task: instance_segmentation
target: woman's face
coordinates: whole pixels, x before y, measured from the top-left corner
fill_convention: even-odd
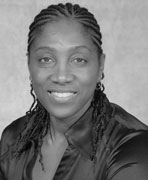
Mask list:
[[[96,83],[100,80],[104,65],[104,57],[99,58],[98,55],[96,46],[92,42],[91,38],[90,38],[88,33],[83,29],[82,25],[77,22],[73,20],[60,20],[60,21],[47,24],[42,28],[42,30],[34,40],[31,46],[29,56],[29,62],[28,64],[31,78],[34,90],[39,100],[42,104],[47,110],[51,116],[59,120],[66,119],[79,118],[82,114],[89,106],[91,102],[96,85]]]

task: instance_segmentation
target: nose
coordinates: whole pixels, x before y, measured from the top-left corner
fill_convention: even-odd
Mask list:
[[[57,83],[63,85],[67,83],[70,83],[73,79],[73,75],[70,70],[70,69],[67,64],[63,63],[59,63],[53,71],[53,74],[52,72],[51,78],[52,82]]]

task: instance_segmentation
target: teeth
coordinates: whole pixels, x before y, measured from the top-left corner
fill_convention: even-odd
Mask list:
[[[67,92],[60,93],[58,92],[51,92],[52,95],[62,98],[68,97],[73,95],[75,93]]]

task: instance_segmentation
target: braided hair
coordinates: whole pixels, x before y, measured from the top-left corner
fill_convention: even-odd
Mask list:
[[[102,41],[102,36],[100,32],[100,28],[93,14],[89,12],[86,8],[82,7],[81,7],[77,4],[71,5],[73,4],[69,3],[63,4],[62,3],[55,5],[51,5],[41,11],[34,19],[33,23],[30,25],[29,30],[30,30],[28,36],[28,47],[27,49],[29,54],[30,47],[33,41],[38,34],[37,31],[40,32],[41,29],[44,25],[53,21],[56,21],[63,18],[75,19],[77,21],[85,27],[86,27],[86,30],[89,30],[89,34],[91,35],[92,40],[98,49],[99,52],[102,53],[102,47],[101,49]]]
[[[81,7],[77,4],[73,4],[69,3],[63,4],[61,3],[56,5],[51,5],[41,11],[34,19],[33,23],[29,26],[28,42],[28,46],[27,50],[29,55],[30,48],[33,42],[37,35],[41,31],[45,24],[64,18],[74,19],[82,25],[88,32],[93,42],[96,46],[98,50],[99,55],[103,53],[102,46],[101,48],[102,42],[102,37],[99,26],[93,14],[89,12],[85,7]],[[42,161],[41,147],[43,142],[43,139],[50,130],[50,118],[49,114],[46,110],[36,98],[33,92],[33,86],[31,90],[31,94],[34,99],[34,101],[30,109],[27,113],[28,119],[22,132],[21,132],[19,140],[17,146],[17,151],[19,155],[28,147],[29,142],[33,140],[37,142],[36,145],[35,153],[40,155],[40,161],[43,169],[44,169]],[[103,92],[104,88],[99,88],[102,86],[98,85],[94,93],[94,97],[92,103],[94,109],[92,117],[92,143],[93,147],[92,160],[94,160],[97,149],[97,145],[103,134],[105,118],[104,113],[104,101],[105,95]],[[33,121],[30,127],[29,124],[31,120]]]

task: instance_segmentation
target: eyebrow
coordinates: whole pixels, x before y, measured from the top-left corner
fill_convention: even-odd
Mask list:
[[[92,50],[88,47],[84,45],[80,45],[82,46],[76,46],[73,48],[71,48],[76,50],[79,49],[86,49],[91,52]]]
[[[92,52],[90,48],[84,45],[79,45],[81,46],[75,46],[68,49],[73,50],[85,49],[91,52]],[[43,50],[54,51],[58,51],[54,48],[49,46],[40,46],[42,47],[38,47],[35,51]]]

